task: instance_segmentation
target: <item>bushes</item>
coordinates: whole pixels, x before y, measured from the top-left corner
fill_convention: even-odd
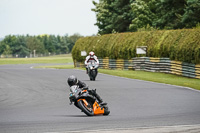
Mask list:
[[[86,58],[81,56],[81,51],[85,50],[88,54],[90,51],[94,51],[97,56],[102,58],[107,57],[114,59],[130,59],[134,57],[138,57],[142,55],[136,55],[136,46],[147,46],[148,48],[146,56],[151,57],[168,57],[172,60],[187,62],[189,63],[200,64],[200,29],[185,29],[183,30],[174,30],[152,31],[146,31],[129,33],[109,34],[101,36],[89,37],[82,38],[78,40],[73,48],[72,53],[73,59],[77,61],[82,61]]]

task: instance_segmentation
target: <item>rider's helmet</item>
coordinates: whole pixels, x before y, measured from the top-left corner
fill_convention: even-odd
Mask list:
[[[92,50],[89,54],[91,58],[93,58],[95,54]]]
[[[70,86],[76,85],[78,80],[77,79],[74,75],[71,75],[68,79],[67,81],[69,86],[72,87]]]

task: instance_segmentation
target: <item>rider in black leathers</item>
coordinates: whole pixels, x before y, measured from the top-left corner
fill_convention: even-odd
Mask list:
[[[68,79],[67,81],[69,86],[70,86],[70,87],[74,85],[78,85],[80,87],[78,88],[87,89],[90,94],[97,98],[97,99],[100,105],[101,104],[105,104],[107,103],[103,103],[103,99],[96,93],[96,89],[94,90],[88,90],[88,86],[83,82],[79,80],[73,75],[71,75]]]

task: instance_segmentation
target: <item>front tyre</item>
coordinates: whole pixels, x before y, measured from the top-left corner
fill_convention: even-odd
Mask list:
[[[93,116],[94,114],[92,107],[88,107],[81,99],[78,103],[78,105],[83,112],[87,115],[89,116]]]
[[[91,74],[92,80],[95,81],[96,75],[96,70],[93,70]]]

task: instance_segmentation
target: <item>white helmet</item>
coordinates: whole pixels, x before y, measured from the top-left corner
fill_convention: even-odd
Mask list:
[[[92,59],[95,54],[92,50],[89,54],[91,58],[92,56]]]

